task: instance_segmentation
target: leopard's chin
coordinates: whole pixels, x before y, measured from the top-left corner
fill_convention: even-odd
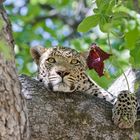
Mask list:
[[[59,82],[61,83],[55,84],[57,85],[53,85],[50,83],[49,82],[48,87],[51,91],[56,92],[71,92],[75,91],[75,86],[73,85],[68,85],[65,83]]]

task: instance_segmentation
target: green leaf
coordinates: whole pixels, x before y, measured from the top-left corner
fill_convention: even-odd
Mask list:
[[[106,13],[109,14],[113,13],[112,12],[112,8],[113,9],[115,5],[115,1],[113,0],[111,0],[109,4],[107,10],[106,8]]]
[[[112,9],[115,4],[115,1],[113,0],[96,0],[96,2],[97,6],[100,11],[101,15],[102,13],[105,14],[109,14],[109,16],[112,12]]]
[[[99,77],[97,73],[93,70],[88,70],[87,72],[90,77],[95,81],[97,82],[95,83],[97,83],[104,88],[106,88],[110,85],[113,80],[114,79],[111,79],[107,80],[109,79],[105,76]]]
[[[107,17],[105,15],[101,15],[100,18],[99,22],[100,30],[103,32],[108,32],[108,29],[105,28],[105,26],[107,23]]]
[[[140,67],[140,44],[137,44],[137,45],[134,49],[130,51],[130,56],[131,54],[130,62],[134,65],[132,66],[139,67]]]
[[[126,7],[122,5],[120,6],[118,6],[114,7],[113,12],[115,13],[116,12],[120,13],[118,12],[123,12],[129,14],[130,11],[131,13],[130,9],[129,9]]]
[[[75,49],[76,47],[76,50],[80,50],[81,51],[82,50],[81,45],[79,40],[73,40],[72,43],[74,46]]]
[[[97,15],[93,15],[86,18],[79,24],[78,29],[79,32],[85,32],[89,31],[89,30],[97,25],[99,21],[99,15],[95,14]]]
[[[96,3],[97,7],[100,7],[101,3],[102,5],[102,0],[96,0]]]
[[[125,34],[126,48],[131,49],[129,50],[134,49],[136,42],[139,37],[139,30],[137,28],[133,28],[135,29],[131,30]]]
[[[97,7],[100,9],[101,9],[101,11],[108,7],[110,2],[110,0],[96,0]]]

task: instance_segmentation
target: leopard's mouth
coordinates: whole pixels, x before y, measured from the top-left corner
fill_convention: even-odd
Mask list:
[[[66,82],[62,81],[56,84],[50,83],[48,83],[48,85],[49,90],[50,90],[54,92],[58,92],[56,91],[61,92],[72,92],[76,89],[75,88],[74,84],[67,84]]]

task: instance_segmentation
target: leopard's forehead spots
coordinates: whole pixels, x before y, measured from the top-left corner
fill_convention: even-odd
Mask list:
[[[56,48],[52,48],[52,52],[51,55],[53,56],[57,56],[70,57],[74,57],[72,56],[76,57],[79,57],[80,55],[78,52],[73,49],[61,47],[54,47]]]

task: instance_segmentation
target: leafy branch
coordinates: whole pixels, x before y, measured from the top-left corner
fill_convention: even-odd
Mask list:
[[[139,55],[137,54],[140,54],[140,48],[138,47],[140,44],[140,27],[139,29],[140,23],[139,14],[135,11],[129,8],[128,7],[128,2],[123,3],[123,2],[119,0],[117,3],[116,0],[96,0],[96,5],[97,7],[93,9],[93,15],[87,17],[79,24],[78,29],[79,32],[87,32],[98,25],[101,31],[105,33],[107,33],[107,38],[109,46],[111,46],[109,39],[109,35],[112,34],[116,39],[120,39],[120,35],[121,33],[121,38],[123,41],[124,46],[123,47],[130,52],[130,56],[129,63],[134,67],[140,67]],[[111,54],[114,48],[110,47]],[[123,33],[123,37],[122,35]]]

